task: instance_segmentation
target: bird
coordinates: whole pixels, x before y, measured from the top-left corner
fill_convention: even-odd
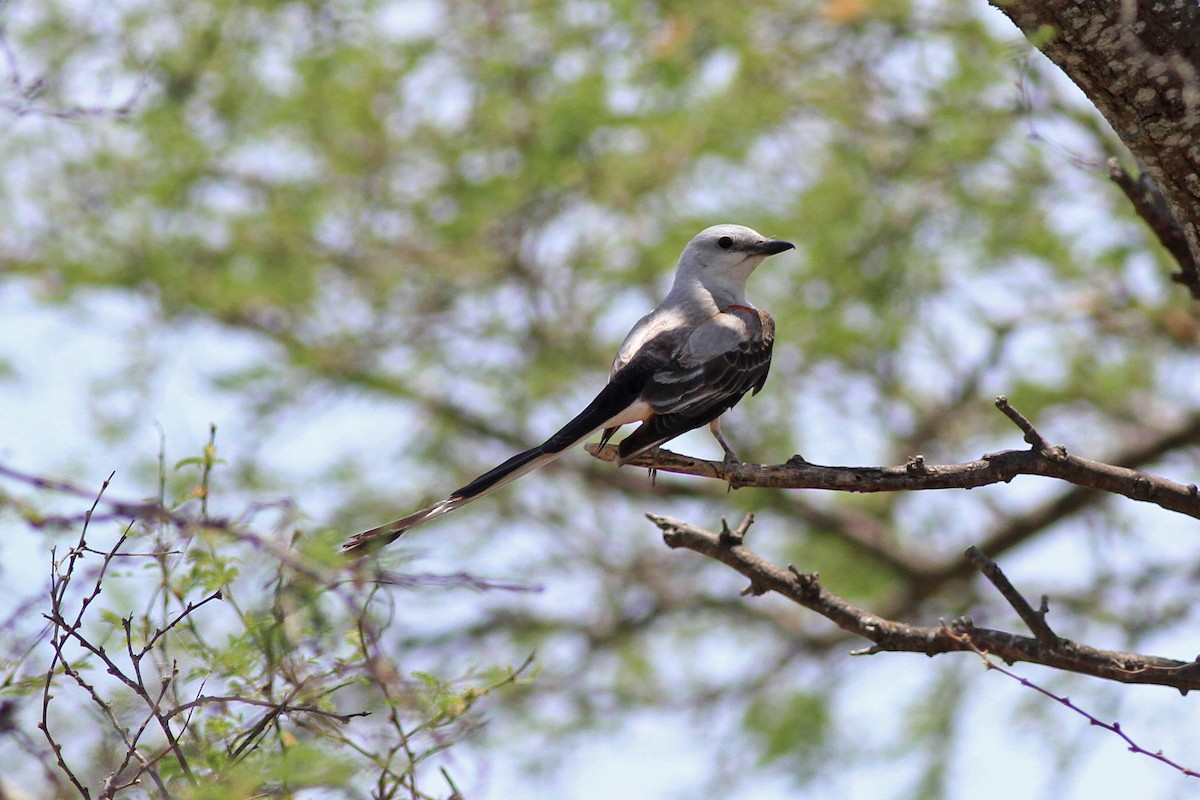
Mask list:
[[[686,245],[679,259],[671,288],[663,300],[631,328],[615,356],[608,381],[587,407],[543,443],[515,455],[434,504],[392,522],[355,535],[342,546],[346,553],[360,555],[377,550],[412,528],[452,512],[553,461],[600,430],[603,447],[622,425],[642,423],[618,444],[618,466],[690,430],[707,425],[724,451],[726,463],[737,463],[737,455],[720,431],[719,416],[736,405],[747,392],[757,394],[764,386],[770,366],[776,326],[771,315],[749,303],[744,292],[749,276],[768,257],[795,248],[792,242],[766,237],[742,225],[720,224],[705,228]]]

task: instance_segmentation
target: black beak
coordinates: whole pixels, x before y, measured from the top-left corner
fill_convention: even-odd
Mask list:
[[[791,242],[780,240],[765,240],[753,246],[754,251],[768,256],[778,254],[790,249],[794,249],[795,245]]]

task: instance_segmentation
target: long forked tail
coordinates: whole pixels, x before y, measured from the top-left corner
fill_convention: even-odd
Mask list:
[[[389,523],[355,535],[342,546],[346,553],[363,554],[376,550],[390,543],[411,528],[444,515],[480,498],[489,493],[561,456],[568,448],[553,452],[544,451],[544,444],[517,455],[453,493],[448,497],[428,507]]]
[[[451,512],[493,491],[554,460],[598,430],[605,429],[605,441],[619,425],[644,419],[650,408],[636,400],[645,377],[635,373],[618,373],[583,411],[541,445],[516,455],[452,493],[449,497],[400,519],[355,535],[342,546],[345,552],[360,555],[376,550],[393,541],[411,528]]]

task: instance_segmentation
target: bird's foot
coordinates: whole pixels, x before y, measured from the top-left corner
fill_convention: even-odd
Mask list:
[[[722,471],[727,482],[727,493],[732,492],[735,487],[735,483],[731,476],[742,463],[735,451],[730,448],[726,447],[724,457],[722,461]]]
[[[723,436],[719,436],[717,439],[724,453],[722,463],[724,467],[729,468],[739,466],[742,462],[736,452],[730,444],[725,440]]]
[[[661,452],[661,446],[655,446],[646,451],[646,455],[651,458],[657,458]],[[656,486],[657,469],[653,467],[647,467],[652,486]]]

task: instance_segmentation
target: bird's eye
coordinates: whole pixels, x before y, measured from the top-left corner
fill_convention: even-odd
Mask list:
[[[727,236],[723,236],[718,239],[717,243],[720,248],[725,249],[729,249],[732,245],[732,241],[731,237]]]

